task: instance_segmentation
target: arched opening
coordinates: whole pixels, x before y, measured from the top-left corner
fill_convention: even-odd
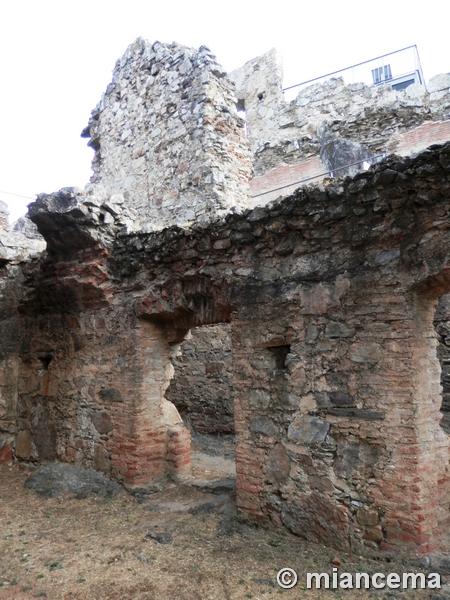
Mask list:
[[[166,399],[174,404],[181,416],[185,425],[191,431],[191,451],[192,473],[195,478],[210,480],[228,480],[230,485],[236,476],[235,461],[235,433],[233,399],[231,335],[230,323],[211,324],[192,328],[180,346],[179,352],[172,359],[174,375],[165,394]]]
[[[232,407],[231,378],[231,338],[230,331],[231,313],[235,310],[232,304],[223,301],[225,294],[224,289],[213,286],[207,277],[190,277],[183,280],[170,280],[163,286],[164,301],[155,303],[152,297],[143,299],[138,306],[141,320],[156,325],[167,348],[165,355],[171,367],[165,371],[170,374],[166,381],[163,404],[170,405],[177,415],[184,434],[188,434],[189,440],[193,437],[192,455],[185,445],[181,450],[184,454],[189,452],[189,458],[194,458],[193,472],[203,471],[203,478],[199,472],[199,479],[231,480],[226,485],[234,489],[234,417]],[[203,466],[197,469],[201,457]],[[175,468],[174,473],[179,475],[179,470]],[[170,383],[174,374],[176,379]],[[173,454],[179,452],[175,447]]]

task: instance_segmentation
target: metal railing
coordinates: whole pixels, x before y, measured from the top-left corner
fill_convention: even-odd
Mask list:
[[[424,84],[423,73],[416,44],[399,50],[370,59],[340,70],[334,71],[322,76],[305,81],[282,89],[286,99],[292,99],[304,88],[317,83],[322,83],[334,77],[342,77],[346,85],[357,83],[363,83],[368,86],[378,85],[384,83],[392,83],[410,74],[415,74],[419,82]],[[391,73],[391,77],[376,81],[373,71],[383,69],[386,67],[386,72]]]

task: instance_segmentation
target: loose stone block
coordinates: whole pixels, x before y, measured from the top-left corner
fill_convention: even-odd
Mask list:
[[[271,400],[270,394],[266,390],[257,389],[251,391],[249,397],[249,402],[250,406],[258,410],[264,410],[268,408],[270,404]]]
[[[13,443],[13,436],[1,435],[0,438],[0,464],[10,463],[13,459],[13,451],[12,447]]]

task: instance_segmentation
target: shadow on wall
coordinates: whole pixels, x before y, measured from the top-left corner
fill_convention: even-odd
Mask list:
[[[435,316],[434,323],[438,341],[437,350],[437,354],[441,367],[442,403],[441,409],[442,415],[441,426],[448,435],[450,435],[450,295],[445,295],[440,297]]]

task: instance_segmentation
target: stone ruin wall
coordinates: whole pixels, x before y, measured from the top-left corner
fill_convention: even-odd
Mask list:
[[[440,298],[436,312],[434,322],[438,341],[437,354],[440,363],[441,369],[442,401],[441,411],[443,415],[441,425],[449,436],[450,434],[450,296],[447,295]]]
[[[165,397],[174,404],[187,424],[199,433],[208,434],[233,434],[235,429],[234,424],[233,390],[232,385],[233,372],[232,363],[231,333],[229,324],[217,324],[192,329],[185,340],[181,345],[179,354],[171,360],[174,367],[174,376],[166,392]]]
[[[232,84],[207,47],[201,47],[198,51],[175,44],[167,45],[138,39],[127,50],[114,69],[112,82],[93,113],[88,126],[81,135],[90,138],[89,145],[95,149],[92,183],[105,188],[107,195],[136,210],[141,219],[140,229],[149,231],[173,224],[184,224],[207,220],[214,214],[244,207],[248,204],[248,181],[251,175],[251,160],[244,134],[242,122],[236,112],[236,101]]]
[[[186,374],[191,367],[176,353],[189,331],[204,344],[200,327],[227,324],[231,331],[238,509],[243,518],[288,528],[305,539],[358,551],[429,552],[448,549],[447,531],[450,515],[449,439],[441,426],[440,374],[433,323],[438,298],[449,292],[449,144],[404,160],[391,159],[351,178],[302,189],[284,200],[224,217],[220,203],[216,215],[188,227],[169,227],[160,232],[145,232],[151,221],[134,222],[134,207],[127,207],[125,192],[113,187],[106,174],[83,190],[65,189],[56,194],[39,196],[29,214],[48,244],[46,253],[34,258],[10,253],[9,232],[2,233],[2,339],[2,381],[0,457],[26,460],[60,460],[98,468],[134,489],[149,488],[167,474],[184,477],[190,472],[189,435],[172,403],[164,397],[173,373],[172,361],[179,361]],[[95,138],[95,124],[90,124],[91,141],[97,139],[96,176],[102,176],[102,159],[118,140]],[[236,116],[239,135],[229,132],[233,143],[246,145]],[[196,346],[188,350],[200,361],[211,361]],[[136,53],[151,47],[139,41],[127,52]],[[124,170],[130,169],[130,147],[126,147]],[[243,176],[237,184],[244,196],[247,182]],[[220,119],[225,100],[213,106]],[[223,167],[234,173],[234,164],[227,161]],[[211,189],[198,187],[208,198]],[[445,311],[435,318],[448,320]]]
[[[450,137],[450,74],[439,75],[430,80],[427,87],[416,84],[397,92],[389,85],[368,87],[361,83],[345,85],[342,78],[335,78],[303,88],[292,102],[286,102],[282,92],[282,66],[274,49],[266,54],[252,60],[229,75],[236,84],[236,93],[241,107],[245,109],[250,143],[254,157],[254,178],[251,183],[251,192],[255,204],[262,204],[295,190],[295,183],[308,178],[323,178],[331,170],[335,176],[353,175],[364,168],[363,163],[373,164],[384,156],[395,153],[404,156],[420,151],[433,143],[443,143]],[[282,186],[288,186],[271,193],[263,193]]]
[[[4,232],[9,231],[9,218],[8,220],[9,213],[8,208],[6,203],[2,201],[0,201],[0,231]]]
[[[221,213],[227,213],[234,208],[240,210],[248,205],[248,182],[252,172],[250,155],[241,120],[236,113],[236,101],[233,85],[206,46],[197,51],[177,45],[152,44],[140,39],[129,47],[114,69],[112,82],[95,110],[83,135],[90,138],[89,145],[95,149],[92,183],[87,189],[91,207],[105,223],[113,222],[118,206],[125,204],[132,214],[126,225],[127,229],[149,231],[173,224],[199,223]],[[223,329],[208,344],[223,345],[228,338],[228,347],[221,353],[215,346],[209,359],[201,350],[188,362],[188,356],[173,360],[178,374],[167,392],[168,396],[184,414],[194,411],[189,423],[200,432],[233,432],[232,420],[229,334]],[[228,366],[205,373],[205,380],[201,383],[199,376],[211,362]],[[201,416],[206,409],[210,417]]]
[[[22,292],[22,285],[23,281],[21,263],[26,259],[32,259],[41,253],[45,248],[45,241],[34,233],[30,235],[11,229],[9,225],[7,205],[0,201],[0,309],[1,313],[0,326],[0,464],[9,462],[13,459],[17,430],[18,374],[19,366],[20,320],[17,310]]]
[[[250,183],[252,191],[258,192],[334,169],[336,176],[353,175],[362,170],[361,160],[371,165],[391,153],[410,155],[432,143],[450,140],[450,75],[438,75],[431,79],[427,87],[417,84],[402,91],[394,91],[389,85],[368,87],[363,84],[345,85],[341,77],[305,87],[291,103],[286,102],[282,92],[283,68],[275,49],[250,61],[230,75],[236,85],[237,107],[246,110],[248,139],[253,153],[255,178]],[[217,383],[214,374],[204,372],[208,362],[217,362],[217,348],[213,349],[210,358],[205,353],[204,346],[208,341],[207,331],[195,331],[192,339],[182,345],[182,356],[175,363],[175,377],[166,394],[186,416],[192,409],[195,414],[191,423],[195,429],[206,431],[205,421],[201,426],[202,417],[198,416],[200,391],[207,412],[210,432],[221,431],[223,419],[231,416],[222,400],[225,389],[225,397],[232,397],[232,382],[221,374]],[[253,199],[255,204],[264,204],[270,200],[291,193],[298,186],[294,185]],[[210,411],[211,400],[215,396],[219,399],[216,403],[217,429],[213,423]],[[445,367],[443,354],[441,362],[443,368],[442,383],[445,390],[450,389],[446,373],[450,367]],[[211,333],[210,344],[215,345],[215,332],[221,331],[221,340],[225,333],[217,326]],[[220,358],[222,365],[229,365],[228,349]],[[445,394],[442,409],[446,412],[447,402]],[[351,168],[341,169],[345,165],[357,162]],[[444,297],[439,306],[446,306],[447,301]],[[442,322],[441,329],[449,325]],[[195,348],[198,339],[199,349]]]
[[[70,206],[75,196],[84,198],[68,211],[96,224],[97,242],[103,242],[103,230],[112,228],[115,232],[148,231],[176,223],[186,226],[193,221],[200,224],[219,214],[242,209],[248,202],[248,183],[251,173],[251,159],[241,120],[237,114],[233,86],[206,46],[196,50],[177,45],[152,44],[140,39],[128,48],[124,56],[117,62],[112,81],[83,133],[95,151],[92,182],[83,190],[64,189],[52,202]],[[112,464],[120,453],[114,453],[110,441],[110,416],[100,397],[90,389],[89,394],[72,364],[73,378],[63,391],[68,402],[55,400],[54,389],[61,391],[51,373],[63,368],[48,349],[53,346],[51,321],[40,319],[34,342],[38,350],[30,357],[24,348],[19,349],[23,360],[18,360],[18,319],[14,315],[13,324],[3,319],[5,364],[2,380],[4,390],[1,399],[0,445],[6,462],[15,454],[20,460],[72,460],[83,465],[90,464],[123,480],[126,476]],[[17,232],[9,232],[6,213],[2,213],[4,257],[16,290],[15,295],[7,291],[13,313],[24,283],[19,268],[13,269],[11,260],[25,258],[30,252],[30,243],[25,242],[24,234],[42,249],[46,245],[27,218],[16,226]],[[221,424],[212,417],[202,427],[214,431],[229,431],[233,429],[230,399],[229,372],[225,372],[226,386],[220,374],[208,373],[208,385],[216,379],[218,387],[210,392],[211,404],[216,390],[223,395],[223,413],[215,411]],[[60,236],[59,225],[40,222],[41,234],[52,235],[55,248],[71,251],[75,243],[70,236]],[[100,370],[95,348],[88,344],[85,361]],[[167,451],[156,472],[170,471],[171,452]],[[80,327],[84,332],[93,329],[92,338],[104,340],[89,321],[85,324],[81,321]],[[230,363],[230,346],[220,355]],[[77,345],[79,336],[75,334],[75,341],[67,341],[67,348]],[[18,401],[17,380],[25,394]],[[70,274],[61,272],[61,278],[71,279]],[[76,394],[74,380],[81,387]],[[50,432],[46,438],[41,437],[44,431]],[[181,420],[175,415],[176,427]],[[197,396],[197,415],[200,408]]]
[[[134,489],[150,486],[165,474],[188,474],[189,435],[163,396],[172,374],[171,360],[188,331],[212,323],[231,323],[236,437],[237,503],[241,517],[289,529],[305,539],[362,552],[395,551],[428,552],[445,547],[450,505],[450,479],[447,471],[449,439],[441,427],[439,368],[433,322],[438,297],[450,290],[447,266],[449,258],[448,203],[450,152],[448,145],[412,160],[385,163],[355,179],[304,190],[285,200],[191,230],[169,228],[160,233],[121,235],[96,219],[88,223],[83,213],[89,200],[81,193],[64,202],[56,196],[39,199],[30,214],[48,240],[48,259],[41,264],[30,263],[24,271],[26,294],[19,305],[23,334],[19,354],[19,432],[15,451],[95,466]],[[384,210],[377,210],[372,195],[374,188],[385,200]]]
[[[361,551],[413,549],[427,553],[442,544],[449,518],[448,438],[440,426],[440,383],[433,320],[438,297],[449,291],[447,264],[448,148],[442,153],[437,149],[416,160],[385,164],[353,180],[299,192],[289,199],[186,236],[169,232],[153,240],[148,249],[136,250],[137,236],[125,238],[116,246],[116,260],[122,265],[138,259],[148,276],[140,307],[142,317],[181,330],[227,316],[213,311],[232,302],[233,379],[237,444],[237,501],[241,515],[254,520],[283,525],[309,540]],[[205,240],[230,239],[230,245],[202,250]],[[385,200],[384,210],[378,210],[372,196],[374,188]],[[153,259],[155,245],[169,260]]]
[[[15,450],[15,457],[24,461],[40,462],[55,460],[93,468],[124,483],[132,482],[134,488],[159,480],[168,474],[179,475],[190,468],[189,435],[172,404],[164,400],[164,393],[170,381],[171,371],[167,363],[171,352],[150,327],[139,328],[132,316],[119,309],[90,306],[80,314],[69,309],[63,314],[50,311],[48,315],[24,315],[22,321],[27,330],[26,343],[21,345],[18,378],[20,390],[17,406],[18,428]],[[153,373],[151,381],[143,379],[147,361],[152,361]],[[64,300],[70,305],[70,298],[66,296]],[[139,421],[139,432],[134,426]]]

